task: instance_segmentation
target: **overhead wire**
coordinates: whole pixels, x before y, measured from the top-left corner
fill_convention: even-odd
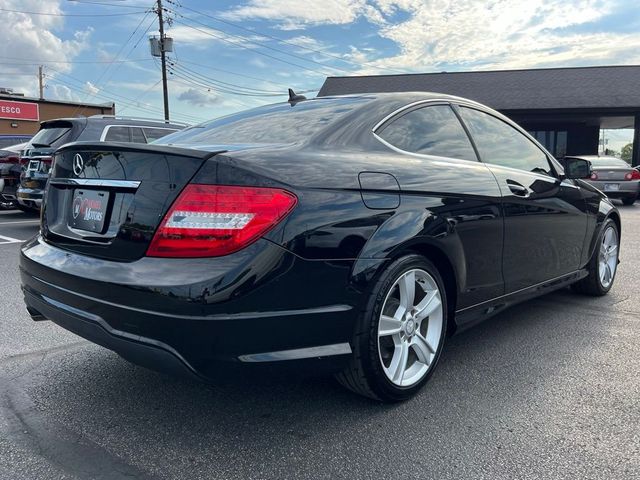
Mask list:
[[[286,64],[308,71],[318,73],[326,77],[326,73],[315,68],[309,67],[292,62],[249,47],[240,43],[232,41],[220,35],[217,35],[208,31],[181,21],[174,18],[174,22],[186,26],[202,33],[239,48],[250,50],[257,54],[261,55]]]
[[[101,97],[113,101],[114,98],[120,102],[131,104],[131,108],[137,108],[141,110],[146,110],[157,115],[162,114],[162,109],[145,104],[141,106],[137,105],[138,99],[135,99],[118,94],[101,88],[100,91],[96,93],[95,97]],[[68,85],[68,81],[77,84],[73,86],[85,93],[82,89],[84,89],[85,85],[84,81],[73,76],[59,71],[52,68],[49,68],[64,78],[51,77],[56,79],[55,80]],[[191,117],[191,121],[197,120],[198,121],[202,121],[201,117],[187,114],[177,114],[183,117]],[[65,78],[70,79],[65,81],[64,79]]]
[[[345,58],[339,55],[328,52],[324,50],[315,48],[283,39],[274,35],[262,32],[258,32],[254,30],[210,14],[191,8],[173,0],[165,0],[170,4],[202,16],[207,17],[216,21],[242,30],[258,36],[276,41],[281,44],[287,45],[329,57],[361,68],[365,65],[384,70],[392,71],[398,73],[406,73],[405,71],[397,69],[381,66],[371,62],[356,62]],[[227,34],[224,30],[218,30]]]
[[[144,12],[144,10],[140,10],[139,12],[128,12],[110,13],[104,14],[100,13],[90,14],[81,14],[61,13],[39,12],[17,10],[4,8],[0,8],[0,11],[3,11],[13,13],[18,13],[30,15],[45,16],[70,17],[111,17],[120,16],[135,15]]]

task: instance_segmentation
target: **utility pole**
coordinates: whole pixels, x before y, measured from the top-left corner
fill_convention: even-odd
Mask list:
[[[169,111],[168,92],[166,68],[165,47],[165,41],[164,26],[163,13],[162,0],[157,0],[157,11],[159,23],[160,43],[162,78],[163,91],[164,109],[164,115],[165,121],[169,121]]]
[[[39,96],[40,100],[44,100],[44,92],[43,71],[43,67],[44,66],[40,65],[38,70],[39,88]]]

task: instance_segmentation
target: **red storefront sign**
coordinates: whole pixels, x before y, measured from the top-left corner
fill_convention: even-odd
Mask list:
[[[32,103],[12,101],[0,100],[0,118],[7,119],[38,121],[39,119],[39,105],[36,103]]]

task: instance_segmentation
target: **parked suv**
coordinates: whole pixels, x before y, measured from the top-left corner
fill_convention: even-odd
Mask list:
[[[51,166],[53,152],[64,144],[77,141],[105,141],[147,143],[184,128],[185,124],[171,123],[142,119],[102,115],[96,115],[88,117],[68,118],[58,119],[42,122],[40,129],[32,139],[24,152],[21,161],[25,168],[21,175],[20,184],[17,190],[17,201],[22,208],[39,209],[42,202],[43,192]]]

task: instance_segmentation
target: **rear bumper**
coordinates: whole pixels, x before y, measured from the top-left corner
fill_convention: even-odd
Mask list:
[[[587,182],[601,191],[611,198],[627,198],[637,196],[640,192],[640,181],[636,180],[628,181],[605,181],[607,180],[598,181],[588,180]],[[614,184],[618,185],[618,190],[608,190],[606,185]]]
[[[42,204],[43,192],[41,189],[35,189],[20,187],[18,187],[16,194],[17,199],[19,204],[27,207],[36,208],[40,208]]]
[[[245,250],[229,256],[210,259],[166,259],[144,258],[136,262],[120,263],[90,258],[64,251],[36,238],[23,245],[20,263],[22,286],[27,307],[36,318],[40,315],[93,342],[115,351],[133,362],[153,369],[203,378],[212,378],[241,366],[257,368],[275,364],[332,371],[342,368],[348,360],[357,304],[361,296],[348,290],[350,262],[303,261],[271,242],[260,240]]]

